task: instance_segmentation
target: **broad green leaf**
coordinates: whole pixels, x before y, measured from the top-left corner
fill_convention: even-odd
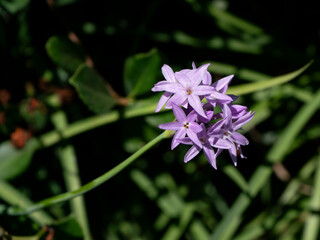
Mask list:
[[[124,86],[129,98],[130,97],[134,97],[148,93],[152,90],[151,89],[156,82],[159,81],[160,67],[161,60],[158,52],[155,48],[146,53],[140,53],[128,58],[125,63],[124,70]]]
[[[293,79],[299,75],[304,71],[311,65],[313,61],[311,61],[301,68],[293,72],[287,74],[272,78],[268,80],[245,84],[237,86],[231,87],[229,88],[227,92],[228,94],[241,95],[250,93],[262,90],[282,84],[287,82]]]
[[[82,63],[70,79],[70,83],[75,87],[79,95],[83,102],[87,105],[89,109],[98,114],[107,112],[117,103],[111,96],[107,90],[106,84],[101,76],[93,69]]]
[[[67,39],[55,36],[54,36],[50,38],[49,39],[46,44],[46,49],[48,54],[52,61],[58,65],[59,66],[70,72],[74,72],[80,64],[84,63],[84,54],[82,49],[69,41]]]
[[[6,180],[14,178],[25,171],[29,165],[31,161],[34,152],[40,147],[39,143],[36,139],[32,138],[27,143],[22,149],[17,149],[8,141],[1,143],[0,148],[0,179]]]

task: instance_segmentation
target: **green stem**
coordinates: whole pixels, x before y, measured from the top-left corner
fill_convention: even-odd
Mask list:
[[[22,208],[27,208],[28,206],[32,206],[34,203],[30,200],[23,194],[15,188],[5,181],[1,180],[0,181],[0,198],[10,204],[18,206]],[[30,216],[30,218],[42,226],[44,226],[52,223],[53,219],[43,211],[38,211],[40,212],[32,213]]]
[[[77,190],[68,192],[45,199],[25,208],[10,207],[8,210],[8,215],[24,215],[49,206],[55,204],[70,200],[91,190],[92,190],[105,182],[117,174],[138,158],[152,147],[158,143],[165,138],[171,137],[172,133],[169,131],[165,131],[137,151],[125,160],[104,174],[90,182],[86,184]]]
[[[319,229],[320,219],[319,215],[320,207],[320,154],[318,154],[317,164],[315,177],[314,178],[313,193],[310,199],[309,208],[309,215],[306,220],[302,237],[303,240],[314,240],[319,239]]]
[[[120,118],[127,119],[138,116],[142,116],[147,115],[153,113],[156,108],[156,102],[152,102],[139,108],[129,108],[131,107],[124,108],[121,115],[120,111],[115,110],[104,114],[91,117],[78,121],[59,131],[55,130],[46,133],[39,137],[39,139],[43,147],[47,147],[51,146],[55,144],[63,139],[67,139],[81,133],[116,121],[120,119]],[[136,104],[140,104],[137,101]]]
[[[75,151],[73,146],[70,144],[66,146],[59,146],[57,153],[59,157],[61,166],[63,170],[63,174],[67,190],[68,191],[72,191],[77,189],[81,187],[81,180],[79,174],[79,170]],[[70,206],[75,216],[75,218],[81,227],[83,231],[84,237],[85,240],[90,240],[92,239],[89,226],[87,214],[85,206],[85,201],[83,196],[78,196],[80,197],[75,198],[70,201]],[[62,111],[58,111],[52,115],[52,121],[56,129],[65,129],[68,125],[66,114]]]

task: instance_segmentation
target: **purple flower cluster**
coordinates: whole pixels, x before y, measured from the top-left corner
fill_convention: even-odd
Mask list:
[[[232,95],[227,95],[226,92],[233,75],[228,76],[212,83],[212,78],[207,69],[210,64],[201,65],[198,69],[193,62],[192,69],[186,69],[175,72],[167,65],[162,66],[162,70],[165,80],[158,82],[151,90],[155,92],[164,91],[164,93],[160,99],[155,112],[159,112],[164,105],[166,109],[172,109],[175,117],[176,121],[159,125],[160,129],[176,131],[172,140],[171,149],[173,149],[181,143],[183,144],[192,145],[184,157],[184,162],[188,162],[192,159],[202,150],[211,165],[216,169],[216,158],[224,149],[228,150],[233,162],[236,167],[237,163],[237,155],[245,159],[240,147],[249,143],[246,137],[237,132],[241,127],[250,121],[255,114],[247,111],[247,107],[239,105],[231,104],[239,97]]]

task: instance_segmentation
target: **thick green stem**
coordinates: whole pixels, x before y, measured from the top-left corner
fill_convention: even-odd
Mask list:
[[[166,131],[161,134],[141,148],[132,155],[122,162],[104,174],[74,191],[67,192],[50,198],[45,199],[25,208],[20,208],[12,207],[8,209],[8,215],[24,215],[49,206],[55,204],[70,200],[91,190],[92,190],[105,182],[117,174],[138,158],[152,147],[158,143],[165,138],[169,138],[172,134],[171,131]]]

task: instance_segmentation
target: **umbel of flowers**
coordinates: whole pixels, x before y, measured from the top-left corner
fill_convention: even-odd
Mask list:
[[[175,131],[171,145],[172,150],[180,144],[191,145],[184,158],[184,162],[188,162],[196,156],[202,150],[211,165],[216,169],[216,157],[224,150],[228,151],[235,166],[237,165],[237,156],[245,158],[241,150],[241,146],[249,144],[249,140],[237,131],[252,119],[255,114],[250,111],[248,112],[246,106],[232,104],[239,97],[226,94],[229,84],[233,77],[232,75],[223,78],[213,83],[211,75],[207,69],[210,64],[201,65],[198,69],[193,62],[192,69],[184,69],[177,72],[173,72],[172,68],[167,65],[162,66],[162,73],[165,79],[155,84],[151,91],[155,92],[164,91],[156,108],[156,112],[160,111],[165,104],[165,109],[172,109],[175,118],[174,122],[165,123],[158,125],[160,129],[170,130]]]

